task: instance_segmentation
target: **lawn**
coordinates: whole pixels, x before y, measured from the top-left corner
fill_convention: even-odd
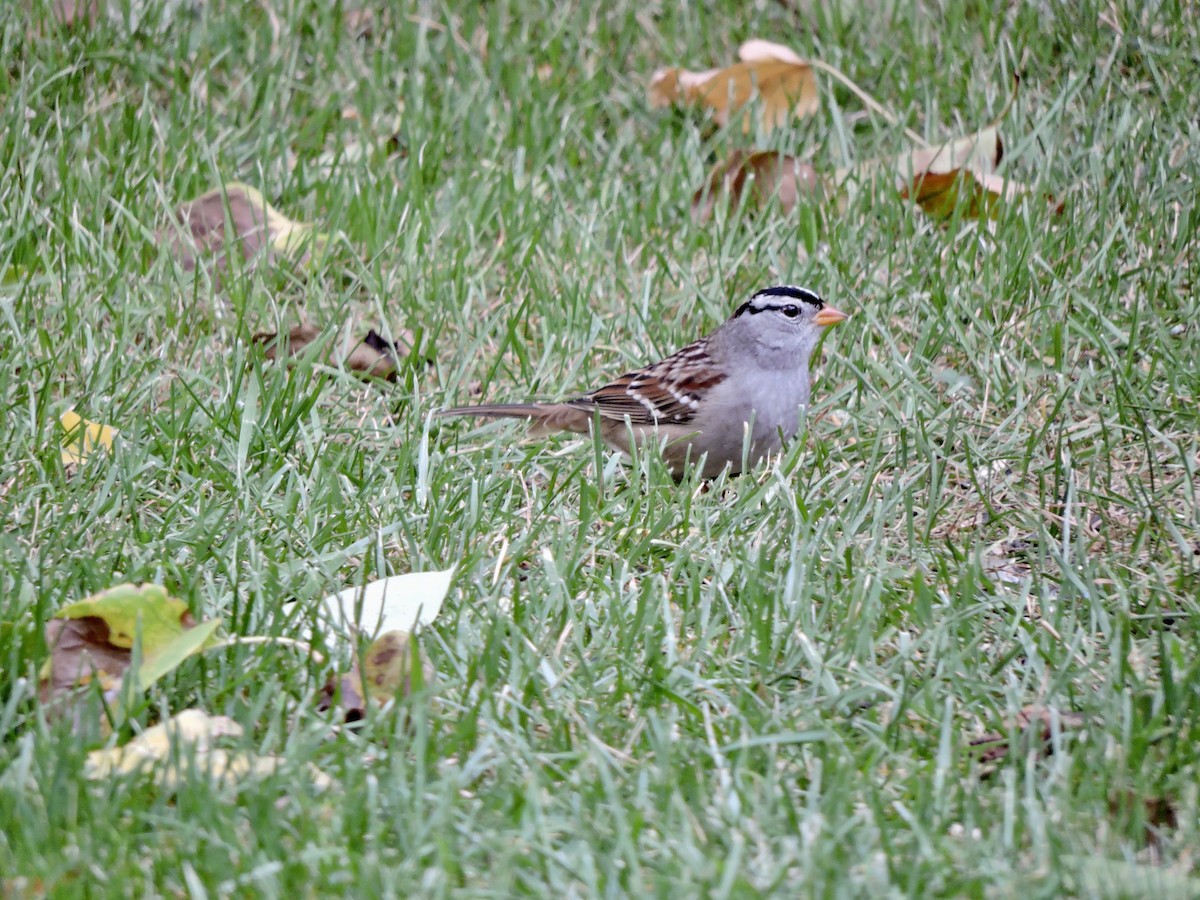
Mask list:
[[[377,4],[368,19],[328,2],[122,3],[66,26],[38,0],[0,9],[0,809],[0,896],[1199,896],[1200,347],[1197,328],[1200,20],[1192,3],[539,2]],[[755,290],[776,283],[808,284],[853,317],[826,334],[807,426],[781,456],[741,477],[675,481],[652,451],[628,463],[586,438],[525,439],[521,423],[433,419],[442,405],[573,396],[707,333]],[[273,638],[196,654],[130,702],[116,730],[51,714],[36,701],[48,619],[61,607],[122,582],[157,582],[225,634]],[[742,205],[696,223],[691,198],[715,163],[750,145],[793,153],[824,173],[901,153],[973,132],[1002,116],[1003,174],[1030,189],[987,219],[931,217],[883,183],[785,210]],[[442,615],[416,639],[435,677],[348,727],[320,698],[347,653],[317,627],[322,596],[387,575],[454,567]],[[719,126],[702,109],[649,107],[646,87],[657,68],[728,66],[742,41],[757,36],[833,66],[887,111],[872,112],[847,84],[819,71],[821,109],[778,128]],[[164,235],[178,205],[232,181],[252,185],[281,213],[330,237],[307,257],[185,266]],[[188,775],[171,788],[150,771],[86,779],[86,755],[191,707],[232,718],[245,732],[222,747],[283,758],[274,774],[218,779],[179,747]],[[406,343],[394,382],[361,379],[330,361],[370,329]],[[113,448],[65,466],[60,415],[69,409],[118,430]],[[256,333],[286,331],[304,320],[323,330],[289,365],[267,359]]]

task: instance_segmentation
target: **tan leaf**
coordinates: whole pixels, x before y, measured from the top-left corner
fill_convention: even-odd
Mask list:
[[[400,358],[407,356],[407,348],[401,346],[400,342],[389,342],[372,328],[365,337],[341,358],[341,366],[364,376],[395,381]],[[303,323],[292,328],[285,338],[274,332],[260,332],[252,335],[252,341],[264,345],[266,359],[273,360],[296,355],[319,336],[323,330],[310,323]],[[411,334],[404,332],[407,339],[411,343]]]
[[[189,780],[190,773],[189,756],[196,769],[215,781],[241,781],[251,777],[266,777],[274,773],[286,763],[282,757],[216,749],[211,746],[213,739],[223,736],[242,736],[242,727],[225,716],[210,716],[201,709],[184,710],[166,722],[147,729],[123,746],[89,752],[85,765],[85,776],[92,780],[106,780],[118,775],[149,771],[154,772],[155,780],[164,790],[174,791]],[[332,786],[332,779],[311,764],[306,767],[313,784],[320,789]]]
[[[174,213],[175,224],[158,235],[165,248],[176,256],[185,270],[194,270],[202,258],[211,258],[218,274],[228,267],[230,252],[239,251],[247,262],[253,264],[264,258],[274,260],[281,256],[303,262],[328,243],[328,237],[315,231],[312,225],[291,220],[273,208],[256,188],[233,182],[181,205]]]
[[[979,748],[979,760],[985,763],[995,763],[1010,754],[1009,735],[1015,731],[1023,735],[1030,746],[1037,746],[1039,755],[1047,755],[1053,752],[1052,737],[1055,728],[1062,730],[1084,727],[1086,720],[1082,713],[1064,711],[1036,705],[1029,705],[1020,710],[1014,718],[1006,723],[1003,731],[988,733],[971,741],[971,746]],[[981,769],[981,775],[988,778],[995,770],[994,765]]]
[[[349,370],[361,373],[368,377],[380,378],[390,381],[395,381],[400,358],[406,354],[398,344],[388,341],[372,329],[351,351],[343,360],[343,365]]]
[[[303,323],[290,329],[288,335],[281,340],[278,333],[268,332],[260,332],[253,335],[251,341],[264,345],[264,355],[269,360],[275,360],[281,356],[285,358],[297,354],[321,333],[321,329],[309,323]]]
[[[733,115],[758,98],[761,123],[768,130],[783,126],[793,119],[811,115],[820,108],[819,92],[812,67],[787,47],[760,40],[750,40],[739,49],[740,62],[728,67],[695,72],[680,68],[660,69],[652,76],[649,88],[649,102],[652,107],[658,108],[682,102],[699,104],[712,110],[716,121],[722,125],[729,124]],[[747,119],[742,127],[748,131],[753,124]]]
[[[852,168],[840,169],[834,174],[833,183],[852,191],[862,184],[881,179],[890,180],[902,198],[914,200],[929,216],[940,219],[948,218],[957,213],[970,219],[995,216],[1002,204],[1013,202],[1033,193],[1028,186],[995,174],[1005,151],[997,125],[993,124],[975,133],[936,146],[913,149],[893,159],[871,161]],[[1056,213],[1062,211],[1062,206],[1049,198]]]
[[[356,663],[347,673],[331,676],[322,689],[318,710],[323,712],[336,707],[341,710],[343,723],[350,724],[364,719],[367,712],[367,699],[363,696],[362,675]]]
[[[421,654],[416,644],[412,642],[409,634],[402,631],[391,631],[383,633],[369,645],[363,656],[362,669],[366,686],[371,698],[383,704],[397,696],[406,696],[416,687],[431,680],[433,676],[433,670]],[[414,685],[414,674],[417,678]]]
[[[90,25],[98,19],[102,11],[101,0],[55,0],[51,10],[53,19],[64,26],[72,26],[76,24]]]
[[[791,156],[774,151],[737,151],[733,152],[728,159],[717,165],[710,171],[705,185],[694,194],[692,202],[692,218],[701,225],[711,218],[716,202],[720,199],[735,208],[749,189],[748,205],[754,209],[761,209],[776,200],[784,212],[790,214],[801,198],[819,200],[824,197],[825,187],[812,165]]]
[[[346,32],[352,37],[357,40],[367,39],[373,37],[376,27],[374,10],[367,8],[359,8],[355,9],[345,9],[343,16],[343,22]]]

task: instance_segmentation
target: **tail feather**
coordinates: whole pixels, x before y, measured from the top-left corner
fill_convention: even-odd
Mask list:
[[[436,412],[437,417],[445,417],[466,416],[484,418],[532,418],[538,413],[539,407],[533,404],[512,403],[508,404],[487,404],[472,406],[455,407],[442,409]]]
[[[521,403],[505,404],[485,404],[476,406],[456,407],[441,410],[436,413],[439,417],[462,416],[493,419],[504,418],[532,419],[531,434],[536,436],[562,431],[586,434],[590,433],[593,415],[565,403],[551,404]]]

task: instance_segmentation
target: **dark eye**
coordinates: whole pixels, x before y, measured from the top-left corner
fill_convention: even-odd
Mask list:
[[[799,307],[795,305],[787,305],[781,308],[782,314],[789,318],[796,318],[802,313]]]

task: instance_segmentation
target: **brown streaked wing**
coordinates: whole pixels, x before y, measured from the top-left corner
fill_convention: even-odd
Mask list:
[[[700,399],[707,390],[724,380],[725,374],[705,364],[707,359],[706,340],[694,343],[644,370],[624,374],[615,380],[581,397],[568,401],[566,405],[586,411],[598,411],[602,417],[622,420],[627,417],[634,425],[686,424],[694,418]]]

